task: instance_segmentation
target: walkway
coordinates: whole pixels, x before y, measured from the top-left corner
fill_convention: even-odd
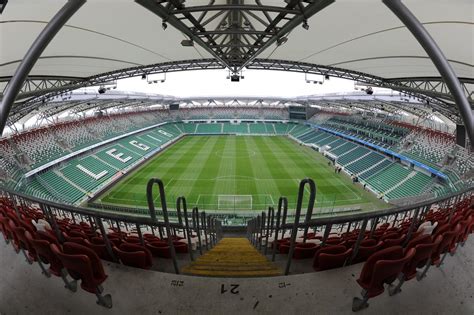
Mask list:
[[[192,263],[182,269],[182,274],[218,277],[262,277],[282,275],[282,271],[256,250],[246,238],[223,238],[216,246]]]

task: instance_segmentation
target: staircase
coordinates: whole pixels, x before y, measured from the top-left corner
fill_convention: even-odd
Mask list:
[[[246,238],[223,238],[216,246],[192,263],[181,270],[182,274],[216,277],[260,277],[277,276],[282,275],[282,271],[254,248]]]

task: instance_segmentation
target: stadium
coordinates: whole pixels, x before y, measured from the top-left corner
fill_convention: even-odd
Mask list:
[[[0,87],[0,233],[0,314],[128,313],[161,314],[281,313],[366,314],[473,314],[474,234],[474,2],[467,0],[321,0],[131,1],[81,0],[15,1],[0,0]]]

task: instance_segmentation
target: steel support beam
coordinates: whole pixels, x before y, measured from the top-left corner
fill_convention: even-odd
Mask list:
[[[400,20],[411,32],[429,56],[441,75],[454,98],[455,102],[458,107],[469,137],[471,144],[474,144],[474,120],[472,110],[469,102],[464,93],[463,88],[457,76],[441,50],[435,41],[424,27],[411,11],[399,0],[381,0]]]
[[[386,79],[365,73],[339,68],[307,63],[291,61],[270,59],[255,59],[246,68],[251,69],[285,71],[323,75],[357,81],[364,84],[388,88],[405,93],[429,102],[430,106],[451,119],[458,120],[459,112],[454,104],[454,99],[447,89],[440,87],[441,78],[435,78],[431,77]],[[63,93],[87,86],[97,86],[109,82],[131,77],[161,73],[196,70],[217,69],[224,69],[224,66],[214,59],[195,59],[169,62],[123,69],[80,79],[59,87],[53,92],[41,93],[41,89],[34,92],[39,96],[22,103],[17,101],[11,111],[10,120],[14,121],[18,120],[16,116],[21,116],[26,112],[30,112],[36,108],[41,107],[51,99]],[[473,81],[467,78],[461,78],[466,97],[468,97]],[[0,81],[6,79],[0,77]],[[410,81],[416,81],[411,85]]]
[[[41,32],[31,46],[20,64],[10,82],[0,105],[0,135],[2,134],[11,108],[27,77],[34,65],[44,50],[62,27],[87,0],[68,0],[66,4],[62,7]]]

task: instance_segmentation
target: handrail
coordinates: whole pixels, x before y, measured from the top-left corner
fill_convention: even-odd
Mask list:
[[[183,206],[184,219],[185,223],[185,235],[187,239],[188,243],[188,249],[190,256],[191,261],[195,261],[194,260],[192,249],[191,238],[189,227],[189,223],[187,209],[187,205],[186,200],[184,196],[182,196],[177,198],[176,207],[178,213],[179,223],[182,224],[181,215],[181,202]]]
[[[299,187],[298,196],[295,214],[295,220],[292,231],[289,251],[287,264],[285,270],[285,275],[288,275],[295,247],[295,243],[296,239],[299,220],[299,218],[301,211],[305,189],[306,184],[308,184],[310,190],[309,195],[310,193],[307,209],[307,213],[305,223],[307,223],[311,217],[315,202],[316,198],[316,185],[312,179],[307,178],[302,180],[301,181]],[[308,231],[305,227],[305,233]]]
[[[291,230],[291,234],[285,275],[289,274],[292,258],[296,244],[297,231],[303,229],[303,241],[306,239],[309,228],[313,228],[315,232],[319,229],[322,233],[321,246],[325,246],[326,241],[329,237],[334,225],[336,226],[342,234],[347,233],[352,230],[359,231],[353,247],[352,255],[345,263],[350,264],[357,256],[360,245],[367,233],[374,234],[376,228],[382,220],[386,223],[391,223],[392,227],[396,226],[400,222],[410,222],[406,232],[407,239],[415,232],[417,225],[435,204],[442,209],[449,209],[449,219],[453,216],[455,209],[454,205],[458,204],[463,198],[470,198],[474,191],[474,186],[468,187],[454,194],[447,196],[435,198],[424,202],[397,208],[395,210],[391,209],[327,218],[321,218],[311,219],[312,207],[315,199],[310,198],[306,214],[301,212],[301,207],[304,191],[304,186],[307,184],[311,185],[312,180],[304,180],[300,182],[297,205],[294,222],[280,224],[282,209],[284,202],[284,198],[280,198],[278,210],[276,214],[276,222],[267,219],[266,231],[274,229],[274,233],[272,261],[274,262],[280,235],[283,238],[285,234],[285,229]],[[251,240],[258,239],[262,232],[262,218],[265,214],[263,213],[248,222],[248,235]],[[316,186],[310,188],[310,194],[315,196],[316,190]],[[301,217],[305,217],[304,222],[299,222]],[[258,248],[259,244],[255,240],[254,245]]]
[[[200,254],[202,255],[203,253],[202,248],[201,231],[200,233],[199,220],[200,220],[198,208],[196,207],[194,207],[192,211],[192,215],[193,229],[196,231],[198,239]]]
[[[273,245],[272,261],[275,261],[278,237],[280,228],[280,218],[282,218],[282,224],[286,223],[286,220],[288,208],[288,202],[287,198],[283,196],[279,198],[278,205],[278,209],[276,217],[275,234]],[[282,236],[284,235],[284,231],[283,229]],[[283,210],[283,215],[282,213]]]
[[[384,216],[402,213],[420,207],[449,200],[454,197],[462,195],[468,192],[474,192],[474,185],[472,185],[454,193],[446,196],[443,196],[428,200],[423,201],[418,203],[401,207],[397,207],[379,210],[355,213],[351,214],[344,215],[340,215],[332,217],[314,218],[307,222],[298,223],[298,228],[303,228],[307,226],[309,227],[319,225],[333,224],[337,224],[358,221],[366,219],[371,219],[374,217],[382,217]],[[294,223],[285,223],[287,224],[282,224],[281,228],[290,229],[293,227]]]
[[[166,199],[163,183],[161,179],[153,178],[148,181],[147,187],[147,199],[150,212],[151,219],[156,222],[156,214],[153,196],[153,184],[157,184],[159,188],[160,197],[166,231],[166,235],[168,243],[171,256],[176,274],[179,274],[179,268],[177,262],[176,256],[176,252],[174,247],[173,240],[171,232],[171,228],[169,220]]]

